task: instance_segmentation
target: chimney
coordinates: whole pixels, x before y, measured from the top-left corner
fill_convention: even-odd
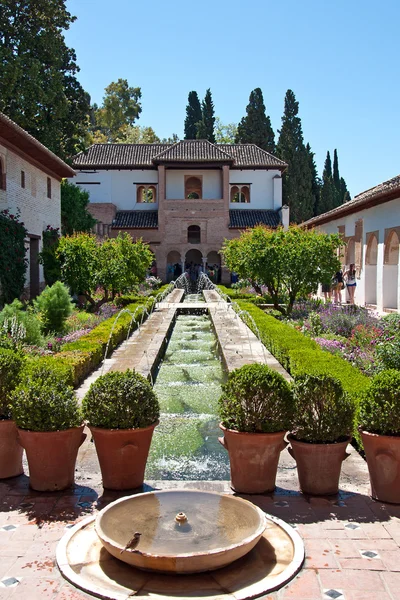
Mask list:
[[[287,205],[283,205],[281,209],[281,222],[284,230],[286,231],[289,227],[289,216],[290,210],[288,206]]]

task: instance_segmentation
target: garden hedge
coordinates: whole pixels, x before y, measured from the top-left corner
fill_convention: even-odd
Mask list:
[[[117,316],[117,314],[101,323],[87,334],[83,336],[78,340],[74,342],[67,343],[62,347],[62,351],[52,356],[37,357],[31,358],[27,362],[51,365],[55,369],[63,373],[66,382],[76,387],[100,364],[103,359],[109,337],[115,320]],[[126,338],[129,328],[131,317],[128,313],[124,313],[119,318],[114,328],[110,343],[108,356]],[[134,303],[125,307],[133,313],[138,306],[139,308],[134,321],[131,327],[131,332],[136,331],[146,306],[142,303]]]
[[[370,380],[343,358],[332,355],[323,349],[313,340],[291,326],[280,321],[271,316],[264,313],[261,309],[246,301],[238,300],[237,303],[241,309],[247,311],[254,320],[259,330],[261,339],[265,346],[294,378],[305,375],[329,375],[340,380],[344,390],[356,396],[368,389]],[[254,329],[253,324],[249,322],[249,328]]]
[[[253,293],[243,293],[240,289],[230,288],[226,287],[222,285],[217,285],[218,288],[222,293],[227,295],[232,301],[243,300],[250,302],[254,304],[273,304],[272,298],[268,295],[258,296]]]
[[[133,303],[144,303],[151,297],[155,297],[166,290],[170,284],[165,284],[156,290],[153,290],[146,295],[141,295],[132,293],[119,296],[114,299],[114,304],[119,307],[125,307]]]

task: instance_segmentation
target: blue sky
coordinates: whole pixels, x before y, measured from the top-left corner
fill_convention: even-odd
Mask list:
[[[309,142],[316,155],[317,166],[321,174],[327,150],[338,149],[340,174],[345,177],[352,196],[400,173],[400,138],[399,115],[400,108],[399,45],[400,3],[396,0],[382,0],[381,4],[368,0],[288,0],[281,2],[266,0],[204,0],[197,2],[186,0],[141,0],[67,0],[67,8],[78,18],[66,34],[67,43],[76,50],[80,81],[94,102],[101,103],[105,86],[119,78],[126,78],[130,85],[142,89],[142,113],[137,124],[153,127],[160,138],[176,133],[182,137],[188,91],[196,90],[202,99],[207,88],[211,87],[216,113],[224,123],[237,122],[243,117],[251,89],[261,87],[275,133],[280,126],[285,93],[288,88],[293,90],[299,103],[305,142]]]

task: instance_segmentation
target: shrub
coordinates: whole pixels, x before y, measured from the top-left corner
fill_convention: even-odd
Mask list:
[[[39,312],[42,322],[43,329],[47,334],[49,331],[56,332],[60,332],[64,329],[67,318],[72,314],[73,306],[68,289],[62,282],[58,281],[50,287],[46,287],[40,295],[34,302],[35,309]]]
[[[295,403],[295,415],[293,421],[293,435],[299,441],[315,443],[330,443],[344,441],[347,436],[351,435],[354,427],[355,403],[349,394],[345,392],[339,380],[326,375],[308,375],[296,379],[292,387]]]
[[[19,214],[13,214],[7,209],[0,212],[0,301],[9,303],[22,294],[25,283],[25,276],[28,264],[25,254],[27,250],[25,246],[25,239],[28,232],[23,223],[19,221]]]
[[[392,369],[381,372],[373,378],[371,385],[361,399],[359,409],[358,422],[361,428],[369,432],[384,435],[400,436],[400,372]]]
[[[227,383],[222,386],[223,393],[219,400],[219,412],[221,420],[224,426],[241,432],[268,433],[276,432],[290,429],[293,412],[293,399],[289,385],[282,376],[265,365],[251,364],[232,371],[229,375]]]
[[[20,374],[24,363],[24,359],[22,355],[10,349],[0,348],[0,419],[6,419],[10,418],[9,399],[10,394],[14,389],[19,381]]]
[[[10,304],[6,305],[0,313],[0,328],[8,334],[11,334],[11,328],[15,326],[16,323],[24,329],[24,335],[21,339],[22,342],[29,345],[38,345],[42,342],[40,327],[40,322],[36,315],[29,310],[24,310],[22,302],[16,299]]]
[[[26,370],[19,384],[11,394],[10,404],[13,418],[19,428],[35,431],[53,431],[64,430],[82,425],[82,415],[73,388],[67,385],[64,376],[54,369],[40,363],[31,365]]]
[[[119,372],[110,372],[98,378],[91,386],[83,400],[82,406],[85,418],[91,426],[109,429],[119,429],[142,428],[152,425],[159,417],[159,402],[149,382],[141,375],[129,369],[123,373]]]

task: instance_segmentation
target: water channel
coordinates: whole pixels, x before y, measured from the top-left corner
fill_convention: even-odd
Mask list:
[[[218,427],[217,407],[222,385],[226,378],[222,363],[217,341],[210,318],[207,314],[179,314],[177,319],[155,382],[154,389],[159,398],[161,410],[160,424],[155,431],[146,470],[146,479],[193,480],[218,480],[229,479],[229,464],[227,452],[219,445],[217,437],[222,434]],[[186,295],[184,304],[203,301],[201,295]]]

